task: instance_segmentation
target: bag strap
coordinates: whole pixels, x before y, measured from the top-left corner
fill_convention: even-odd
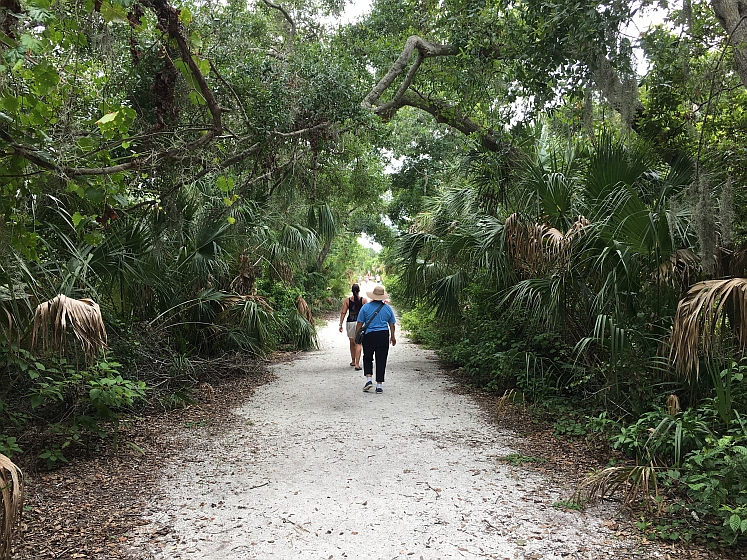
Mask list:
[[[384,302],[382,301],[379,307],[376,311],[366,323],[361,327],[361,331],[365,331],[382,308],[384,306]]]

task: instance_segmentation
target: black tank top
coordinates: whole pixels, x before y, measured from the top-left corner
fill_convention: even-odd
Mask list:
[[[348,314],[347,318],[347,322],[357,321],[357,317],[359,312],[363,305],[362,298],[358,298],[357,300],[353,298],[349,298]]]

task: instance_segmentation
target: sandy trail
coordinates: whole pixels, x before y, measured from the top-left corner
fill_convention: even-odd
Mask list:
[[[496,461],[511,452],[512,434],[497,429],[469,397],[452,393],[431,352],[418,348],[399,333],[397,346],[391,349],[384,394],[363,393],[363,377],[349,365],[348,340],[333,321],[319,331],[321,348],[294,361],[273,366],[279,379],[258,389],[254,397],[236,412],[243,420],[243,427],[217,438],[196,439],[179,462],[165,467],[162,495],[149,519],[169,534],[149,552],[151,558],[230,559],[356,559],[539,558],[546,560],[565,558],[620,558],[634,550],[635,543],[619,541],[604,520],[614,513],[600,508],[586,514],[559,511],[551,505],[568,494],[537,474]]]

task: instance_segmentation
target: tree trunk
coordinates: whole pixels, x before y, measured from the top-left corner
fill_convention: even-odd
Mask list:
[[[734,52],[734,69],[739,76],[744,86],[747,87],[747,1],[743,0],[712,0],[711,4],[714,12],[719,22],[726,32],[728,36]]]

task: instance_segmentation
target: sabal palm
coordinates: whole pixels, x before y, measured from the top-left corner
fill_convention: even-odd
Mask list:
[[[661,174],[656,172],[639,148],[627,146],[609,135],[602,135],[595,147],[566,151],[543,145],[528,150],[522,164],[511,172],[510,182],[504,185],[505,201],[515,201],[513,207],[506,202],[489,215],[479,201],[484,189],[465,187],[450,190],[428,204],[428,211],[418,218],[416,232],[402,236],[396,253],[410,296],[425,295],[441,313],[458,313],[462,304],[460,290],[470,279],[478,278],[496,294],[504,292],[503,303],[536,310],[532,315],[581,335],[590,332],[600,313],[618,314],[622,322],[635,311],[634,298],[651,284],[660,264],[667,262],[678,247],[692,242],[684,236],[676,237],[676,232],[686,231],[687,214],[673,212],[668,201],[682,191],[692,177],[692,166],[685,161]],[[546,262],[529,273],[518,265],[515,233],[506,230],[506,223],[523,225],[533,251],[540,247]],[[513,222],[505,220],[514,212]],[[562,242],[563,252],[556,249]]]

